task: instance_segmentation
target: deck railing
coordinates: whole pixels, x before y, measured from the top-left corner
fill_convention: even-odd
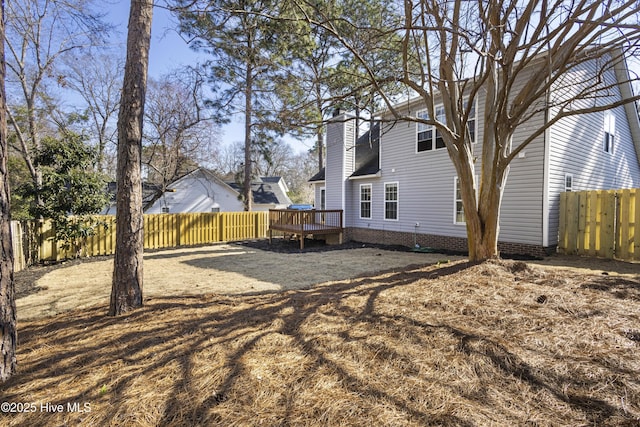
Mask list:
[[[269,226],[274,229],[287,231],[298,230],[302,233],[306,232],[310,234],[311,231],[328,229],[327,230],[343,229],[343,210],[303,210],[281,209],[271,209],[269,212]]]
[[[343,228],[343,210],[295,210],[291,209],[277,210],[273,209],[269,211],[269,237],[271,242],[274,230],[283,232],[285,235],[289,234],[296,235],[300,243],[300,250],[304,249],[304,238],[308,235],[321,234],[328,235],[333,234],[342,236]]]

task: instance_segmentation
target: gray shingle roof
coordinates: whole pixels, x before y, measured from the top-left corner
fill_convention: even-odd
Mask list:
[[[355,170],[351,176],[356,177],[376,174],[380,170],[379,159],[380,124],[380,123],[376,123],[369,131],[359,137],[355,149]],[[310,178],[309,182],[325,181],[325,168],[323,168]]]

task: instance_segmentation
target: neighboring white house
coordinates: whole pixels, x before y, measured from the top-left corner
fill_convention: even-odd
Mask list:
[[[144,213],[182,213],[242,211],[244,207],[240,197],[239,187],[236,183],[225,182],[214,173],[204,168],[199,168],[172,183],[164,193],[147,209]],[[291,201],[287,195],[288,189],[282,177],[262,177],[259,181],[252,183],[253,199],[253,208],[256,212],[271,209],[285,208],[290,205]]]
[[[355,141],[354,121],[347,115],[339,115],[328,124],[326,168],[309,180],[315,186],[315,204],[318,209],[344,209],[346,238],[363,242],[414,245],[441,249],[467,251],[466,230],[455,170],[446,149],[439,143],[434,129],[412,122],[384,125],[382,133],[378,125]],[[569,191],[640,187],[640,129],[637,110],[633,102],[606,111],[586,114],[562,119],[529,145],[511,164],[502,204],[500,222],[499,249],[502,253],[542,255],[554,251],[558,240],[559,206],[560,192]],[[484,97],[476,102],[475,139],[482,142]],[[626,81],[628,71],[625,64],[621,63],[605,77],[614,82]],[[608,95],[621,100],[632,96],[630,84],[620,83]],[[416,99],[397,107],[406,114],[422,114],[424,108]],[[556,111],[548,110],[533,118],[530,126],[539,127],[542,121],[554,115]],[[528,136],[527,126],[522,126],[514,133],[514,147]],[[594,72],[587,63],[571,72],[580,73]],[[481,153],[481,142],[472,145],[475,153]]]

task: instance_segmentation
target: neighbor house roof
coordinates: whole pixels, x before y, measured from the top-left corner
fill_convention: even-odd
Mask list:
[[[257,204],[274,204],[287,205],[291,204],[291,201],[280,184],[282,177],[260,177],[258,180],[251,183],[253,202]],[[235,182],[227,182],[227,184],[240,194],[242,191],[242,185]]]
[[[142,182],[142,196],[143,208],[150,206],[162,193],[162,187],[159,185],[147,182]],[[117,189],[117,185],[115,181],[107,182],[107,191],[109,195],[111,205],[115,205],[116,201]]]

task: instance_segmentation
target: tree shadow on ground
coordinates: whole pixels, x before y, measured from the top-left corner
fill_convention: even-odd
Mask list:
[[[613,276],[601,276],[593,278],[588,282],[580,286],[585,289],[589,289],[606,292],[607,293],[618,299],[640,301],[640,275],[637,279],[629,278],[625,278]]]
[[[496,416],[508,423],[519,420],[490,387],[493,381],[505,381],[506,392],[532,390],[527,396],[534,400],[544,394],[559,406],[565,405],[594,425],[605,425],[611,420],[629,420],[627,413],[598,397],[578,392],[597,385],[596,381],[573,371],[562,376],[554,371],[535,369],[514,353],[511,347],[494,336],[473,333],[465,323],[441,322],[414,309],[428,304],[424,300],[404,311],[403,303],[419,296],[398,294],[406,286],[427,286],[469,268],[467,263],[386,273],[299,291],[234,298],[215,295],[177,298],[165,297],[149,299],[144,307],[118,318],[105,317],[101,307],[28,323],[21,328],[21,347],[24,354],[48,346],[48,350],[28,358],[20,373],[3,386],[2,401],[19,401],[27,390],[32,399],[57,393],[64,402],[92,401],[94,405],[91,422],[97,425],[118,425],[124,422],[154,425],[212,425],[264,423],[268,425],[330,425],[334,422],[361,425],[383,423],[388,419],[404,424],[472,426]],[[41,414],[27,419],[32,426],[68,423],[73,414]],[[462,370],[468,367],[478,370],[475,389],[471,391],[451,368]],[[497,412],[487,418],[480,417],[490,406]],[[109,384],[108,393],[99,393],[100,384]],[[264,369],[268,378],[254,373]],[[481,408],[480,414],[472,415],[475,407]],[[546,354],[547,360],[554,360],[554,354]],[[440,352],[447,357],[435,361]],[[510,389],[517,382],[522,389]]]

